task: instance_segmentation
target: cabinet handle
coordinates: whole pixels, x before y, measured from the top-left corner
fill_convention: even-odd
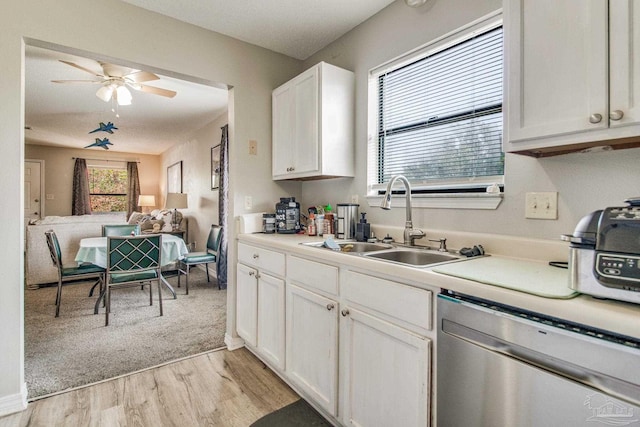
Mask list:
[[[259,254],[253,254],[253,259],[258,259],[259,258]]]
[[[589,121],[590,123],[595,124],[596,124],[602,121],[602,115],[598,113],[596,113],[591,115],[590,114]]]
[[[615,110],[611,112],[609,116],[611,120],[616,121],[620,120],[622,119],[624,115],[623,111],[619,110]]]
[[[341,312],[342,316],[345,317],[350,314],[349,310],[347,309],[343,309]]]
[[[335,306],[333,303],[330,303],[326,305],[327,310],[331,311],[332,310],[336,307]]]

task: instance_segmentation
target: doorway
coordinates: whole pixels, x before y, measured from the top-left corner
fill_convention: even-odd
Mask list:
[[[71,387],[82,386],[77,382],[67,382],[49,387],[47,377],[37,387],[37,396],[32,393],[35,388],[29,370],[33,371],[44,363],[59,363],[59,377],[68,376],[72,371],[87,384],[107,377],[96,377],[96,366],[128,366],[128,372],[149,367],[187,355],[167,350],[170,344],[195,353],[223,345],[226,322],[226,291],[218,291],[214,281],[207,283],[203,270],[190,279],[190,295],[186,296],[178,287],[178,300],[165,300],[165,315],[160,319],[155,312],[145,316],[144,306],[131,309],[132,319],[104,328],[104,311],[101,316],[93,316],[93,298],[87,297],[91,283],[64,286],[60,319],[54,319],[51,309],[55,298],[48,295],[55,288],[43,286],[36,290],[25,290],[25,371],[30,399]],[[70,215],[70,203],[62,203],[70,194],[63,194],[71,157],[84,156],[106,160],[131,156],[141,152],[150,157],[150,145],[135,150],[111,134],[99,136],[111,138],[114,145],[107,151],[99,147],[85,148],[95,137],[88,134],[102,122],[112,121],[119,129],[114,134],[121,137],[137,111],[154,111],[154,107],[146,105],[135,92],[132,104],[137,110],[114,107],[95,96],[96,85],[79,85],[65,100],[65,105],[79,106],[85,99],[74,98],[87,86],[86,98],[98,102],[96,110],[82,113],[91,115],[90,123],[68,137],[60,137],[64,132],[57,131],[47,135],[47,126],[72,122],[77,127],[81,117],[71,117],[75,113],[46,111],[45,93],[37,89],[37,103],[33,102],[30,90],[35,83],[31,80],[30,50],[39,50],[36,60],[40,74],[49,55],[53,56],[53,61],[66,60],[100,60],[96,55],[47,44],[45,47],[27,46],[25,50],[25,122],[30,129],[25,130],[25,156],[31,160],[34,151],[50,157],[35,159],[48,166],[41,169],[40,203],[44,201],[44,193],[50,193],[53,199],[47,205],[47,216],[66,217]],[[203,182],[206,190],[188,186],[185,174],[185,188],[196,201],[197,210],[186,214],[192,219],[189,223],[189,238],[200,246],[204,244],[211,222],[216,222],[218,204],[210,187],[211,171],[208,163],[203,168]],[[141,193],[158,195],[160,209],[165,189],[160,183],[166,182],[164,163],[172,156],[184,156],[185,151],[197,158],[192,141],[187,138],[186,147],[170,148],[156,155],[158,175],[149,178]],[[165,105],[159,108],[160,122],[157,126],[164,134],[168,133],[166,126],[186,125],[187,120],[173,117],[170,109]],[[179,94],[186,94],[191,85],[206,86],[206,82],[190,80],[188,76],[165,77],[160,70],[154,70],[164,80],[177,84]],[[189,126],[204,126],[203,117],[229,122],[227,116],[219,111],[204,115],[200,112],[198,123]],[[194,163],[185,166],[185,171],[197,178],[201,168]],[[212,332],[215,328],[220,340],[204,337],[202,331]],[[179,342],[179,338],[191,336],[200,339],[197,343]],[[206,142],[205,153],[219,143],[218,139]],[[25,207],[31,208],[34,198],[25,194]],[[91,352],[81,355],[71,352],[87,346]],[[44,84],[64,76],[46,76]],[[117,336],[123,337],[107,345],[98,346]],[[31,339],[42,341],[43,345],[36,347]],[[112,370],[110,375],[119,375],[127,372]],[[229,93],[224,89],[226,111]],[[168,279],[177,288],[177,277]],[[156,149],[162,141],[157,139],[152,147]],[[225,85],[210,85],[219,90]],[[88,362],[83,369],[78,361]],[[38,212],[44,217],[42,203]],[[104,334],[103,338],[96,337],[95,333]],[[44,368],[41,372],[56,371]],[[33,150],[36,145],[42,149]],[[86,329],[80,327],[84,322]]]
[[[25,224],[41,219],[44,215],[44,160],[39,160],[25,159],[24,186],[24,212]]]

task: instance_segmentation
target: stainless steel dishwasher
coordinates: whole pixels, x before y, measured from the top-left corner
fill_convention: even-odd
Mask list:
[[[640,343],[627,337],[618,336],[569,322],[446,291],[438,295],[437,380],[437,426],[442,427],[504,426],[513,427],[536,426],[640,426]]]

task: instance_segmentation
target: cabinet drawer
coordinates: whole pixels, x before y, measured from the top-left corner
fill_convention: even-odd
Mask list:
[[[338,291],[338,267],[327,265],[293,256],[289,256],[287,262],[287,278],[295,282],[308,288],[319,290],[332,295],[337,295]]]
[[[412,325],[422,330],[431,330],[432,306],[432,291],[416,288],[411,286],[359,273],[348,271],[345,275],[344,285],[342,292],[346,300],[350,303],[373,310],[384,319],[406,327]]]
[[[280,276],[284,276],[285,272],[285,258],[284,254],[277,252],[244,244],[245,243],[238,243],[238,260],[247,265],[252,266],[264,271],[269,271]]]

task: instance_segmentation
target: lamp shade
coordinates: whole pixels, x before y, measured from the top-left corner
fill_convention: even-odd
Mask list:
[[[188,208],[187,193],[167,193],[167,196],[165,204],[165,209],[184,209]]]
[[[139,195],[138,200],[138,206],[143,207],[154,207],[156,206],[155,197],[154,195]]]

